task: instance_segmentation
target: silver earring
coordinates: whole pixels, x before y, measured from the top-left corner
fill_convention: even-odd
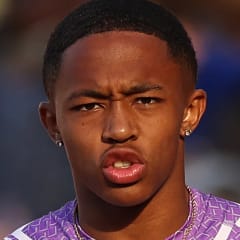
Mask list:
[[[191,129],[187,129],[187,131],[186,129],[184,135],[187,137],[191,135],[192,134],[192,130]]]
[[[55,142],[58,147],[62,147],[63,146],[63,142],[60,140],[56,140]]]
[[[58,147],[62,147],[63,145],[63,141],[62,141],[59,133],[56,133],[55,136],[55,143]]]

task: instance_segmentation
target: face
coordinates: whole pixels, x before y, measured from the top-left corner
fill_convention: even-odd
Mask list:
[[[153,36],[135,32],[126,32],[109,32],[98,34],[94,34],[79,40],[65,51],[59,75],[55,87],[54,99],[48,104],[40,107],[43,122],[52,136],[57,130],[61,135],[72,170],[76,191],[80,195],[92,195],[114,205],[123,206],[130,206],[142,203],[155,195],[164,184],[175,185],[177,181],[183,181],[183,136],[184,128],[195,128],[203,111],[204,107],[204,94],[193,90],[192,75],[189,70],[174,60],[170,55],[166,43]]]

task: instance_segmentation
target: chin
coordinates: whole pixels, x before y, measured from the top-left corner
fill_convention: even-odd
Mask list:
[[[105,201],[107,203],[117,207],[133,207],[141,205],[145,205],[150,200],[152,196],[151,195],[146,193],[145,195],[143,191],[137,191],[139,192],[126,188],[127,189],[122,188],[120,189],[114,189],[114,191],[110,191],[106,194],[100,196],[104,202]]]

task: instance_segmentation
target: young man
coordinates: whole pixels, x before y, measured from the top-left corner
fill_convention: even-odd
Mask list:
[[[52,35],[49,41],[45,56],[43,75],[45,89],[50,101],[40,104],[40,113],[42,121],[52,139],[60,146],[64,147],[70,163],[76,191],[76,200],[68,203],[64,207],[26,225],[9,235],[6,239],[92,239],[103,240],[188,239],[240,239],[240,205],[205,194],[185,186],[184,175],[184,138],[192,133],[197,126],[205,109],[206,95],[203,90],[195,89],[197,70],[195,54],[188,36],[179,21],[162,7],[145,0],[124,0],[118,1],[96,0],[91,1],[77,9],[63,20]]]

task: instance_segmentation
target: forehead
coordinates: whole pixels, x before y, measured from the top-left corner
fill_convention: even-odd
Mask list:
[[[129,85],[134,84],[138,81],[151,81],[157,79],[165,84],[183,86],[183,79],[191,77],[190,71],[185,68],[183,63],[181,64],[171,56],[166,42],[152,35],[148,35],[143,33],[126,31],[113,31],[103,33],[93,34],[79,40],[71,46],[64,52],[58,81],[63,82],[68,78],[68,86],[73,85],[81,87],[87,86],[88,87],[102,87],[119,84],[124,85]]]
[[[156,57],[156,58],[163,57],[167,57],[169,52],[166,42],[152,35],[148,35],[143,33],[138,32],[124,31],[111,31],[109,32],[99,33],[90,35],[79,40],[65,51],[63,55],[63,61],[66,61],[71,58],[78,58],[80,57],[93,60],[97,60],[112,61],[113,58],[120,60],[125,59],[134,60],[145,57],[146,58],[151,55],[151,58]],[[152,52],[160,53],[153,56]]]

